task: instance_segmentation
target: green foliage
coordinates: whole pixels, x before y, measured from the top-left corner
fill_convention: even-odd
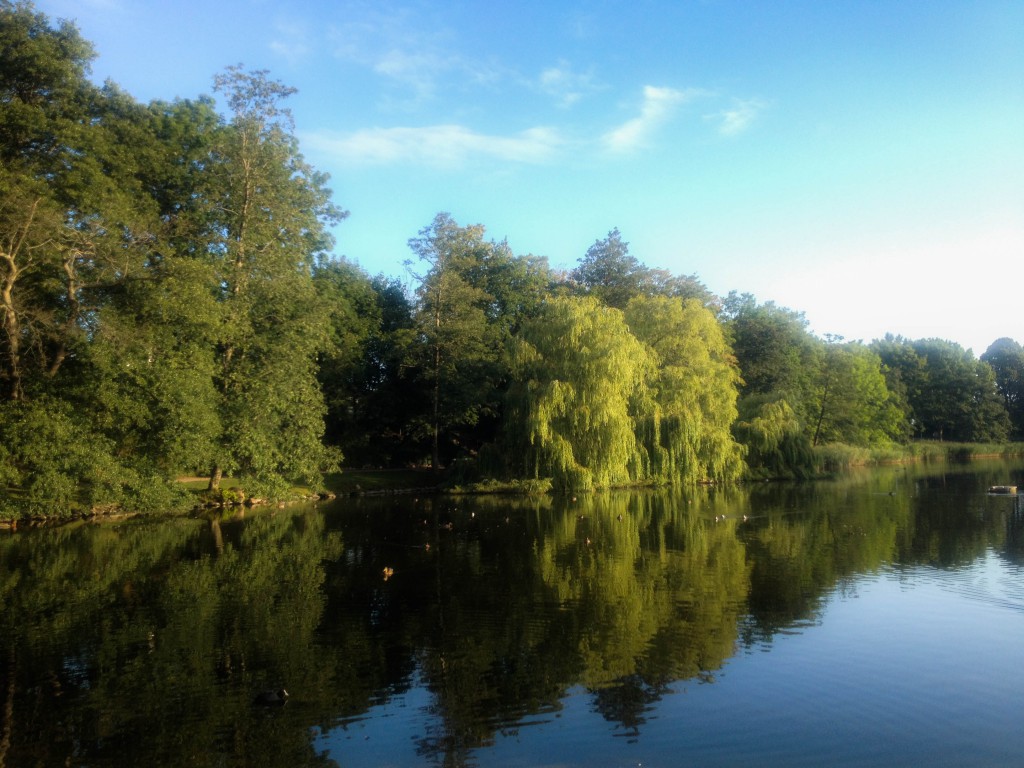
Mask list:
[[[1001,396],[1011,422],[1011,438],[1018,440],[1024,439],[1024,346],[1009,338],[997,339],[981,356],[980,360],[993,368],[997,390]]]
[[[807,331],[807,322],[803,314],[768,302],[758,305],[752,295],[731,292],[725,302],[724,312],[727,333],[743,378],[742,396],[759,395],[785,399],[803,424],[812,424],[817,414],[814,393],[820,343]]]
[[[674,276],[666,271],[649,268],[629,252],[628,244],[622,240],[620,232],[617,228],[609,232],[605,239],[596,241],[579,261],[579,265],[568,274],[570,285],[577,294],[594,297],[606,305],[624,310],[632,298],[658,296],[674,298],[695,299],[708,306],[717,305],[717,300],[695,276]]]
[[[5,448],[7,486],[33,510],[50,504],[55,514],[108,503],[150,508],[176,474],[208,470],[237,473],[248,487],[277,492],[298,480],[314,487],[337,456],[322,445],[324,402],[317,376],[317,355],[339,339],[339,327],[313,285],[313,267],[332,245],[326,227],[345,215],[330,202],[325,177],[307,165],[299,153],[288,113],[279,102],[293,91],[259,73],[232,68],[215,80],[233,115],[228,122],[216,115],[209,99],[142,106],[110,83],[98,89],[85,79],[92,52],[69,23],[53,27],[26,4],[4,2],[0,9],[0,159],[0,395],[26,410],[5,429],[18,433],[18,443]],[[25,455],[28,445],[41,454],[72,425],[84,452],[79,459],[67,446],[52,447],[53,460]],[[53,414],[50,429],[30,415]],[[88,453],[95,455],[95,468],[84,465]]]
[[[420,371],[423,390],[429,392],[430,409],[424,421],[431,440],[432,467],[449,461],[460,451],[475,450],[494,436],[479,428],[483,424],[497,424],[508,366],[505,349],[512,331],[539,306],[546,281],[546,265],[540,260],[514,257],[506,243],[486,242],[484,228],[479,225],[460,227],[447,213],[440,213],[409,245],[429,270],[420,277],[414,316],[418,339],[409,350]]]
[[[748,448],[747,461],[751,476],[757,479],[806,479],[814,475],[815,461],[811,445],[795,412],[786,400],[754,395],[741,400],[739,405],[740,415],[733,428],[737,441]]]
[[[513,371],[507,410],[507,426],[513,475],[537,478],[551,477],[557,490],[580,490],[632,483],[647,474],[649,462],[635,436],[636,417],[651,405],[647,386],[656,365],[650,351],[631,334],[620,311],[600,305],[594,298],[553,298],[545,304],[537,318],[525,322],[513,349]]]
[[[638,426],[650,463],[650,478],[669,483],[728,482],[736,480],[743,473],[743,452],[729,431],[737,416],[736,405],[739,372],[720,325],[712,312],[695,299],[682,300],[663,297],[635,297],[630,302],[624,314],[630,331],[653,352],[657,370],[650,384],[654,406]]]
[[[356,265],[331,256],[330,228],[347,214],[331,202],[328,179],[303,159],[285,100],[295,91],[262,72],[230,67],[213,81],[229,113],[221,117],[211,97],[141,104],[110,82],[99,88],[87,79],[93,50],[70,22],[52,23],[28,3],[0,0],[0,397],[3,403],[0,481],[4,514],[72,513],[108,505],[145,509],[177,504],[175,476],[210,473],[212,488],[229,472],[252,494],[276,497],[299,482],[315,489],[343,457],[365,466],[459,465],[464,483],[495,476],[564,490],[624,484],[726,482],[739,477],[747,449],[755,475],[804,476],[813,464],[808,442],[886,448],[908,436],[997,443],[1022,433],[1024,356],[1018,343],[1000,338],[979,361],[952,343],[888,338],[872,345],[825,343],[811,336],[801,313],[732,293],[718,312],[718,302],[697,279],[648,268],[633,256],[616,228],[596,242],[568,275],[554,275],[543,258],[514,255],[507,242],[487,241],[482,225],[462,226],[442,212],[409,243],[425,269],[412,294],[398,279],[370,278]]]
[[[859,446],[883,445],[893,441],[904,441],[908,438],[909,427],[898,397],[889,391],[877,353],[860,343],[841,344],[834,342],[826,344],[821,357],[821,370],[816,391],[817,401],[817,414],[812,441],[815,446],[825,443],[846,443]]]
[[[1006,406],[999,392],[995,373],[988,363],[975,359],[971,352],[952,342],[936,339],[907,340],[900,337],[887,336],[871,345],[886,366],[886,374],[892,383],[891,388],[905,392],[915,436],[963,442],[1001,442],[1008,438],[1011,424]]]
[[[31,402],[0,402],[0,517],[40,516],[50,517],[79,515],[127,506],[130,512],[180,508],[185,499],[184,494],[167,481],[152,467],[148,469],[139,461],[118,457],[116,444],[93,429],[91,424],[66,403],[41,397]]]
[[[234,113],[232,122],[221,131],[215,145],[220,162],[202,176],[218,219],[216,229],[220,234],[208,250],[218,289],[217,372],[214,379],[221,398],[216,406],[220,422],[214,478],[223,470],[239,474],[246,486],[256,482],[274,490],[296,480],[314,486],[331,463],[321,441],[325,407],[316,376],[316,355],[329,344],[330,318],[326,307],[318,301],[312,275],[313,266],[331,244],[325,226],[346,215],[330,203],[324,177],[305,164],[290,133],[291,117],[279,102],[293,92],[259,71],[248,73],[232,67],[215,81]]]

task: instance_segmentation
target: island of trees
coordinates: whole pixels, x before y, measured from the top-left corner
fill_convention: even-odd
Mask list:
[[[293,91],[263,72],[231,67],[213,80],[226,115],[210,96],[142,104],[110,82],[98,87],[87,78],[93,50],[69,21],[53,23],[28,3],[0,0],[0,517],[70,514],[109,509],[158,510],[183,504],[182,476],[203,476],[215,495],[227,475],[257,497],[282,497],[297,485],[320,490],[326,473],[343,466],[446,468],[449,479],[466,487],[574,491],[629,485],[720,483],[749,478],[808,477],[827,464],[906,454],[913,440],[1001,444],[1024,439],[1024,347],[1010,338],[997,339],[980,358],[948,340],[887,337],[868,343],[812,335],[802,313],[742,293],[714,296],[698,279],[644,266],[616,228],[595,242],[571,270],[559,270],[441,212],[410,240],[409,279],[371,274],[334,253],[330,231],[347,213],[332,202],[327,177],[303,160],[285,102]]]

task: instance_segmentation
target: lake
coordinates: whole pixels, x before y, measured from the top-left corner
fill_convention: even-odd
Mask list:
[[[723,490],[617,492],[576,497],[377,497],[201,518],[140,519],[6,532],[0,539],[0,768],[27,766],[680,766],[1003,766],[1024,762],[1024,497],[988,494],[990,485],[1024,484],[1024,459],[878,468],[811,484],[762,484]],[[256,703],[262,691],[288,690],[285,704]]]

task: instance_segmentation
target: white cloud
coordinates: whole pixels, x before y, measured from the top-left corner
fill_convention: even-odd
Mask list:
[[[554,98],[559,106],[564,108],[571,106],[577,102],[588,92],[596,90],[593,75],[589,73],[576,73],[567,62],[561,59],[557,64],[542,71],[537,82],[537,88],[542,92]]]
[[[401,162],[410,162],[439,167],[455,167],[470,159],[482,157],[520,163],[541,163],[551,158],[563,142],[557,131],[546,127],[535,127],[513,136],[501,136],[478,133],[459,125],[439,125],[422,127],[403,127],[368,129],[340,135],[323,133],[304,135],[303,145],[331,155],[341,161],[352,165],[377,165]]]
[[[695,89],[679,90],[665,87],[645,86],[643,91],[644,99],[639,116],[604,134],[603,143],[608,150],[617,153],[627,153],[644,146],[656,129],[667,122],[675,108],[679,105],[701,94],[701,90]]]
[[[353,3],[346,23],[329,28],[328,37],[335,57],[368,69],[385,80],[387,85],[412,94],[413,104],[433,98],[446,83],[445,79],[454,73],[475,82],[491,77],[490,69],[481,62],[469,61],[461,54],[456,35],[445,23],[442,15],[424,8],[400,7],[386,3]],[[390,101],[394,94],[385,94],[384,99]]]
[[[705,119],[718,122],[718,133],[724,136],[735,136],[745,132],[764,109],[768,106],[764,100],[754,98],[745,100],[734,99],[732,107],[710,115],[705,116]]]
[[[305,25],[291,21],[279,21],[275,26],[276,38],[270,42],[270,49],[277,55],[287,60],[291,65],[307,57],[310,52],[308,31]]]

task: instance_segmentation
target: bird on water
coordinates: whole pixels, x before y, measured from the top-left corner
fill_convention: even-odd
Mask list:
[[[279,706],[285,704],[289,696],[288,691],[282,688],[277,690],[268,690],[260,692],[255,698],[254,703],[259,706]]]

